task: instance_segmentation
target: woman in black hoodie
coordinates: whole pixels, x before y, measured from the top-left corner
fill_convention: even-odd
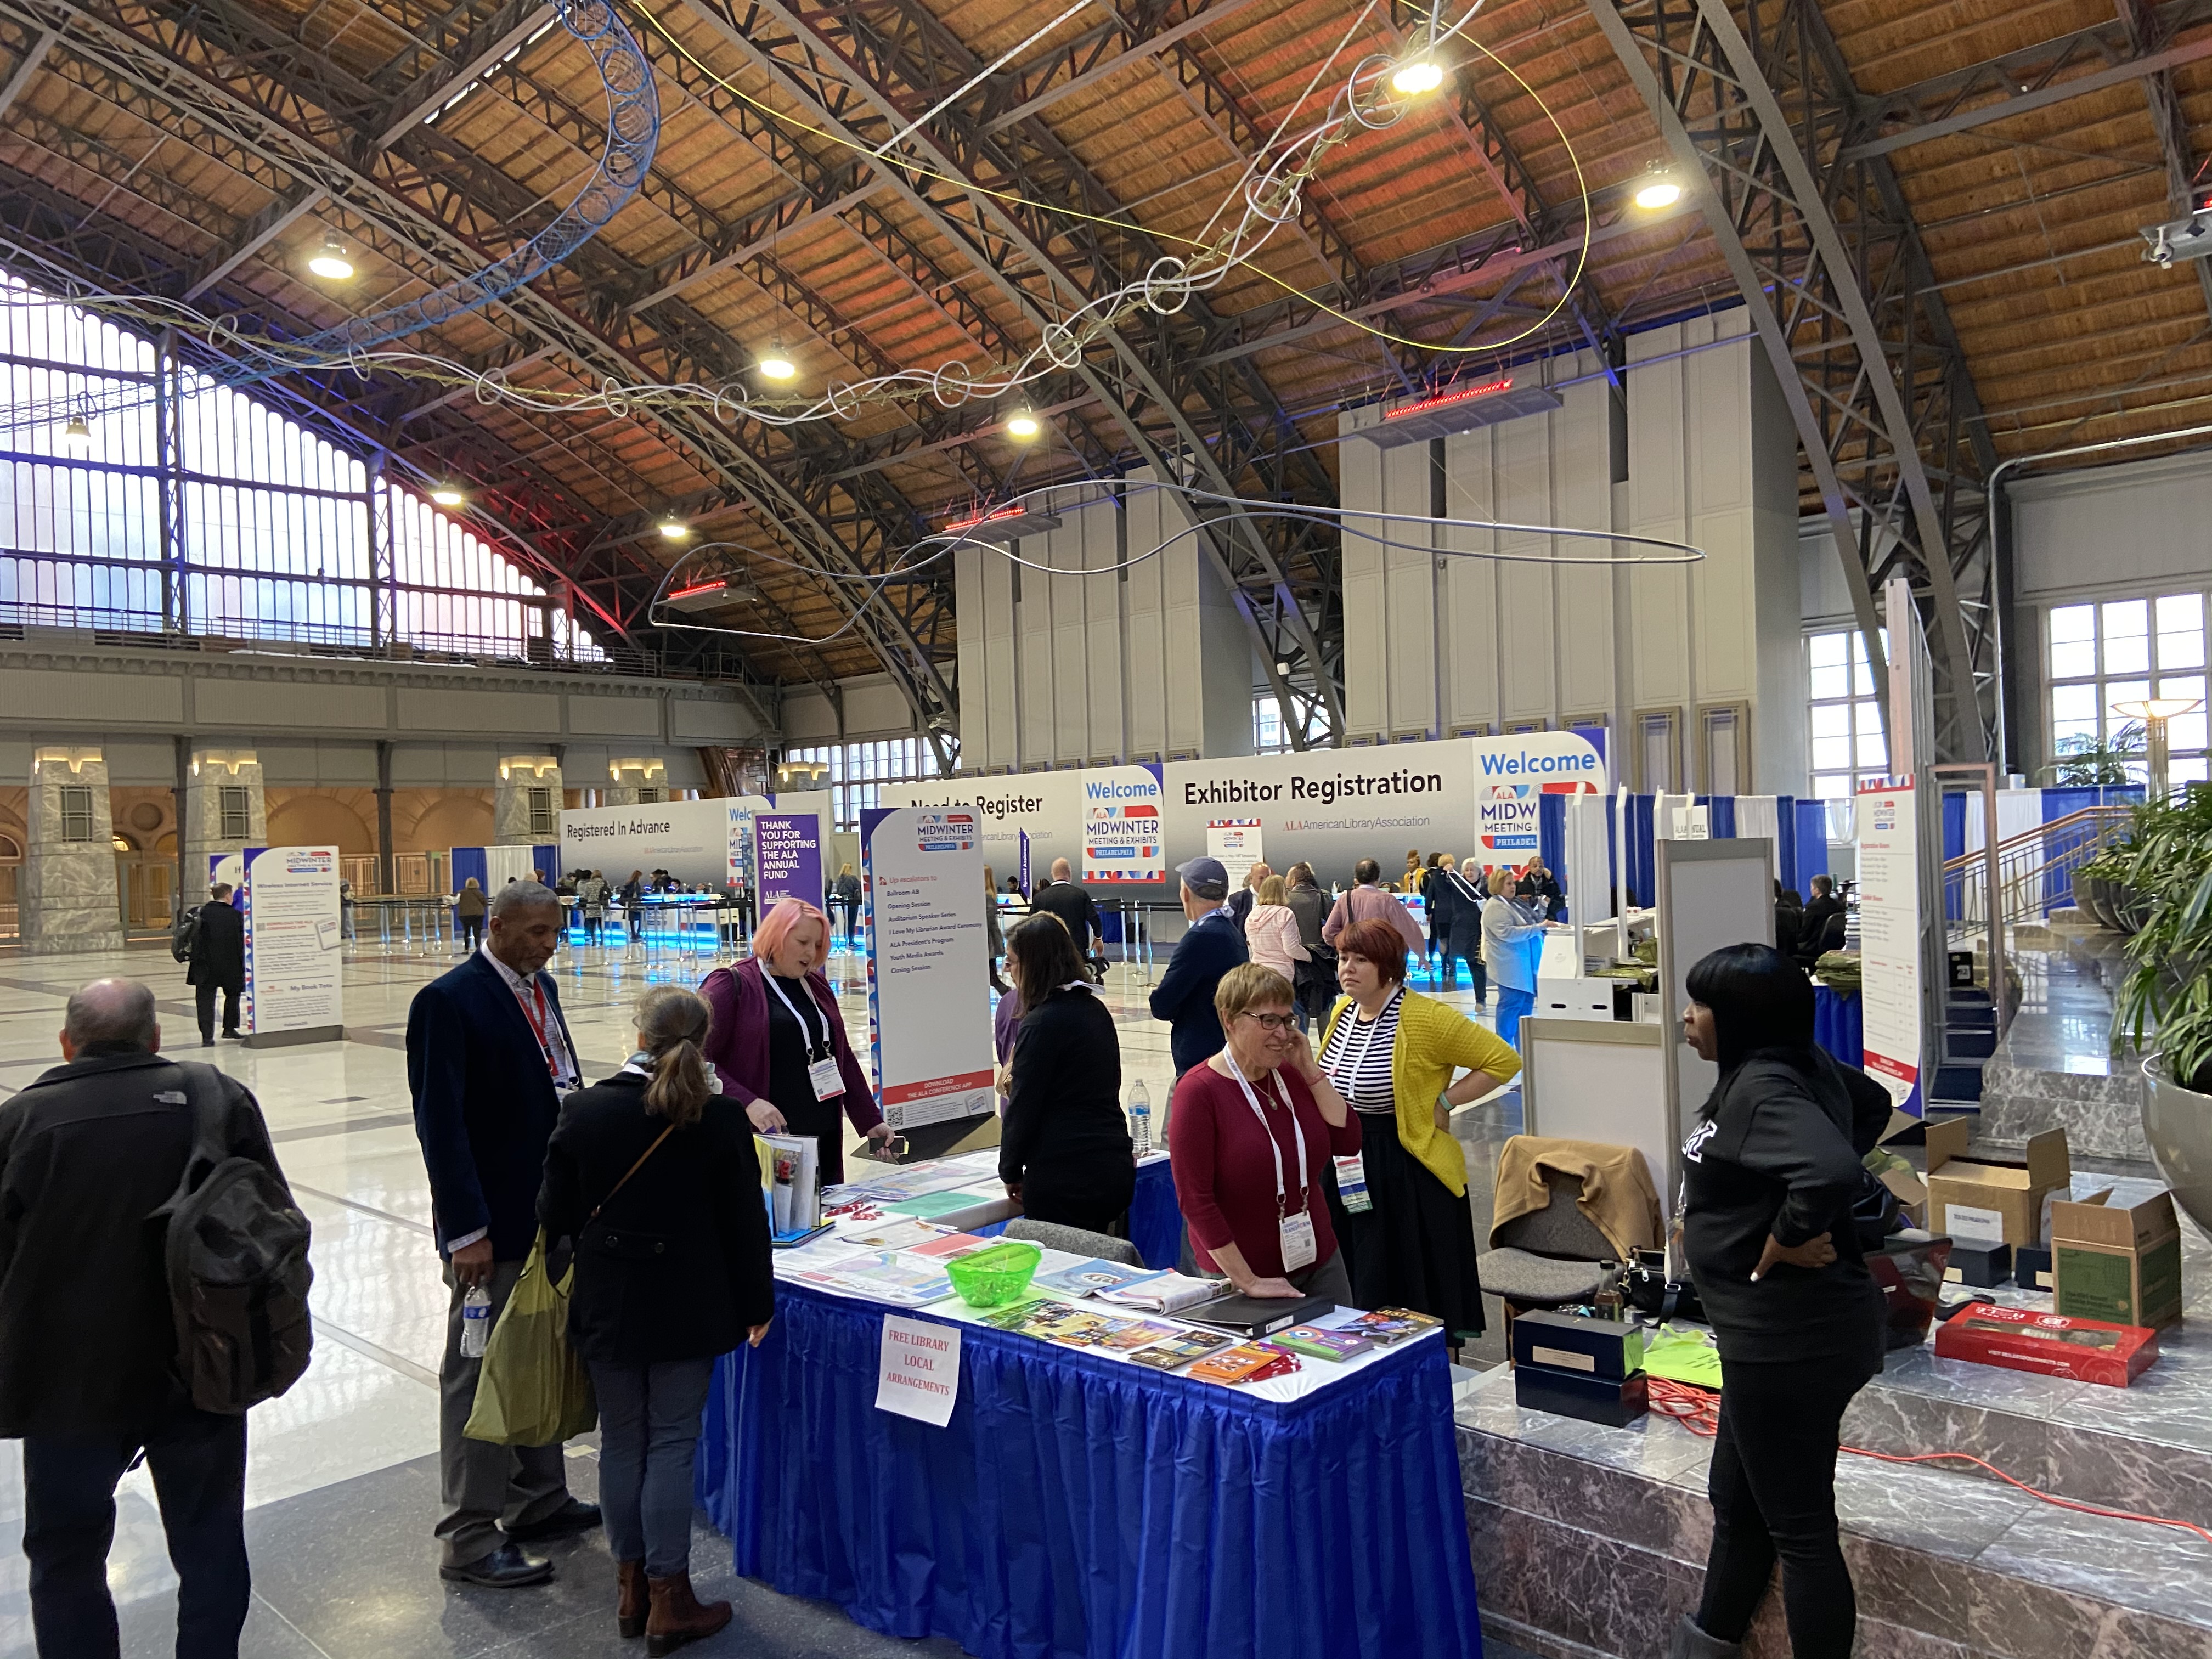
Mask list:
[[[1736,1654],[1779,1559],[1794,1659],[1848,1659],[1855,1637],[1855,1593],[1839,1545],[1832,1492],[1841,1417],[1850,1399],[1882,1365],[1885,1311],[1851,1223],[1865,1173],[1862,1159],[1888,1120],[1889,1097],[1871,1079],[1840,1066],[1813,1044],[1814,997],[1804,973],[1769,945],[1745,944],[1710,953],[1690,969],[1684,1040],[1721,1075],[1685,1146],[1683,1237],[1691,1274],[1719,1345],[1724,1385],[1709,1484],[1715,1528],[1699,1612],[1676,1627],[1672,1659],[1725,1659]]]

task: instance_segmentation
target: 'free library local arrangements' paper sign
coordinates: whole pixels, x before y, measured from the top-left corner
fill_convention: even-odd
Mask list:
[[[973,809],[900,807],[864,810],[861,820],[872,1051],[882,1111],[893,1130],[988,1115],[994,1109],[992,1090],[994,1061],[988,1001],[980,990],[989,980],[980,820]]]
[[[877,1408],[940,1426],[949,1424],[958,1395],[962,1334],[960,1327],[888,1314],[884,1317],[880,1348]]]

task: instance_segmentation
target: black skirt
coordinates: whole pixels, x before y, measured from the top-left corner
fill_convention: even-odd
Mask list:
[[[1483,1333],[1485,1320],[1471,1212],[1467,1197],[1453,1195],[1438,1177],[1403,1148],[1395,1115],[1362,1113],[1360,1118],[1370,1209],[1341,1217],[1356,1304],[1365,1309],[1395,1307],[1426,1313],[1442,1321],[1454,1340]]]

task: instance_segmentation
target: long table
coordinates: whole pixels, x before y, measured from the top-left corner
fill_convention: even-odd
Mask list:
[[[696,1496],[732,1545],[736,1571],[784,1592],[834,1602],[865,1627],[902,1638],[948,1637],[979,1659],[1480,1659],[1480,1644],[1443,1341],[1433,1333],[1356,1361],[1354,1369],[1287,1400],[1196,1381],[970,1322],[941,1304],[915,1316],[961,1328],[961,1392],[943,1429],[876,1409],[883,1305],[784,1280],[768,1339],[719,1361],[702,1434]]]

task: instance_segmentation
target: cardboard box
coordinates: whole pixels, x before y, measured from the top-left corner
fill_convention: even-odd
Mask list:
[[[2049,1130],[2029,1139],[2022,1160],[1966,1157],[1972,1127],[1966,1119],[1959,1118],[1926,1127],[1928,1228],[1948,1235],[1961,1245],[2006,1244],[2014,1246],[2040,1243],[2043,1206],[2047,1194],[2069,1188],[2072,1172],[2064,1130]]]
[[[1523,1364],[1514,1368],[1516,1402],[1521,1407],[1613,1426],[1623,1426],[1649,1411],[1649,1374],[1640,1370],[1623,1380],[1608,1379],[1539,1364]]]
[[[2112,1206],[2110,1188],[2081,1201],[2063,1200],[2052,1205],[2051,1247],[2054,1282],[2054,1310],[2061,1315],[2157,1328],[2180,1322],[2183,1307],[2180,1237],[2177,1216],[2169,1193],[2160,1192],[2130,1208]]]
[[[1937,1328],[1934,1345],[1936,1357],[2124,1388],[2159,1357],[2158,1336],[2153,1329],[1977,1303],[1966,1307]]]
[[[2013,1274],[2011,1248],[2004,1244],[1986,1245],[1953,1241],[1943,1277],[1946,1284],[1959,1284],[1978,1288],[1996,1288],[2009,1281]]]
[[[1511,1324],[1511,1353],[1515,1365],[1533,1364],[1619,1382],[1643,1370],[1645,1342],[1644,1328],[1622,1322],[1595,1319],[1553,1310],[1534,1310],[1516,1315]]]

